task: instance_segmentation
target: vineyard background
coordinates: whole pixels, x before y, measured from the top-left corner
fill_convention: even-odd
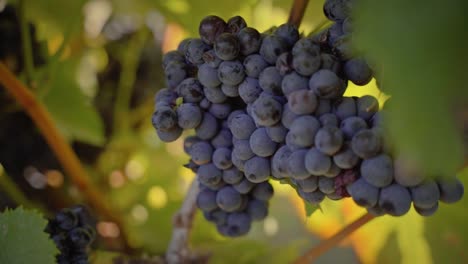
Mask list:
[[[94,263],[108,263],[125,251],[120,234],[126,234],[129,246],[149,255],[164,255],[172,233],[172,217],[179,208],[194,176],[192,172],[181,166],[189,159],[183,151],[182,139],[165,145],[158,139],[150,122],[156,90],[165,87],[161,59],[162,54],[175,48],[183,38],[197,35],[199,21],[210,13],[226,18],[241,14],[251,26],[261,31],[286,22],[292,1],[276,0],[201,1],[177,0],[168,1],[86,0],[62,1],[57,0],[11,1],[0,0],[0,11],[7,3],[15,6],[20,18],[17,25],[2,22],[0,14],[0,59],[31,89],[50,112],[55,123],[70,142],[99,191],[120,214],[125,231],[105,219],[98,220],[97,230],[99,237],[94,244],[91,259]],[[463,30],[467,5],[461,1],[448,5],[432,0],[426,3],[428,10],[417,10],[414,5],[399,0],[392,3],[373,3],[365,0],[358,25],[363,28],[356,41],[361,49],[368,51],[374,58],[391,63],[385,76],[387,83],[402,86],[391,91],[402,101],[396,101],[394,115],[399,117],[391,134],[410,150],[420,155],[429,172],[455,171],[466,150],[451,119],[453,108],[459,104],[466,109],[468,93],[466,78],[461,71],[466,68],[468,36],[459,36],[455,44],[452,37]],[[302,202],[291,187],[274,182],[275,196],[271,201],[270,214],[266,220],[255,224],[247,236],[236,239],[223,238],[197,213],[193,226],[191,244],[195,252],[209,256],[211,263],[289,263],[318,242],[332,235],[366,212],[349,199],[338,202],[325,201],[312,215],[307,216]],[[442,205],[434,216],[422,218],[412,210],[402,217],[379,216],[357,231],[337,247],[320,257],[316,263],[467,263],[468,231],[466,227],[468,198],[464,197],[460,202],[450,205]],[[76,203],[84,202],[83,197],[71,181],[31,120],[4,90],[0,91],[0,208],[23,206],[37,208],[46,215]],[[323,1],[312,0],[308,6],[300,30],[307,33],[327,22],[322,11]],[[382,103],[389,97],[379,91],[374,80],[365,87],[349,86],[346,96],[372,94]],[[28,22],[34,25],[36,38],[29,49],[22,38],[11,37],[28,31]],[[458,175],[464,184],[468,184],[468,172],[466,168]],[[454,96],[459,97],[455,105],[451,103]],[[26,196],[24,201],[15,186]],[[415,68],[414,60],[422,64]],[[402,38],[407,48],[402,49]],[[377,13],[381,20],[374,20]]]

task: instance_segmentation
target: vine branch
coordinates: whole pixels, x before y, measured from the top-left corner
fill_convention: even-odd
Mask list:
[[[344,239],[352,233],[376,217],[368,213],[367,213],[362,216],[356,220],[345,227],[340,231],[331,237],[323,241],[318,245],[314,247],[308,251],[302,256],[297,259],[293,264],[307,264],[312,263],[320,256],[335,246]]]
[[[104,198],[99,191],[91,181],[89,176],[76,155],[56,126],[50,114],[42,103],[37,100],[32,92],[23,84],[18,80],[15,76],[4,64],[0,62],[0,82],[5,88],[25,110],[32,119],[43,135],[72,182],[84,195],[86,199],[93,208],[105,218],[116,223],[122,231],[122,239],[126,249],[130,249],[125,234],[123,227],[123,221],[110,208]]]
[[[298,29],[301,23],[308,4],[310,0],[294,0],[292,8],[291,8],[288,20],[288,23],[292,24],[294,24]]]
[[[194,179],[191,184],[180,209],[175,215],[173,221],[173,230],[172,235],[166,254],[166,260],[168,264],[189,263],[189,259],[192,257],[190,251],[188,244],[191,228],[192,230],[192,225],[197,208],[196,203],[196,198],[199,191],[197,179]]]

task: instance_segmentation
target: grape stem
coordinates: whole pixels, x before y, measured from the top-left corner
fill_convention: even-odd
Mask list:
[[[113,212],[99,190],[91,181],[89,176],[76,155],[73,151],[70,145],[65,139],[56,126],[50,114],[42,103],[38,101],[32,92],[22,83],[14,75],[4,64],[0,62],[0,82],[5,88],[25,110],[32,119],[43,135],[72,182],[83,194],[93,208],[105,218],[117,224],[121,230],[121,239],[124,244],[125,250],[130,251],[123,227],[123,222],[117,214]]]
[[[307,6],[309,2],[309,0],[294,0],[292,7],[289,14],[288,23],[292,24],[299,28],[300,25],[302,21]]]
[[[33,81],[34,69],[34,59],[32,50],[32,46],[31,33],[30,28],[26,16],[25,6],[26,6],[25,0],[21,0],[19,3],[19,9],[18,7],[19,13],[20,26],[21,36],[21,43],[23,54],[23,60],[26,78],[27,84],[31,85]]]
[[[367,213],[362,216],[356,220],[345,227],[337,233],[331,237],[323,241],[318,245],[309,250],[295,261],[294,264],[307,264],[312,263],[320,256],[335,246],[341,241],[368,222],[375,218],[372,214]]]
[[[173,228],[172,235],[166,254],[166,260],[168,264],[189,263],[192,256],[188,244],[193,222],[197,207],[196,202],[197,195],[199,191],[198,185],[198,181],[194,179],[191,184],[180,209],[174,216],[173,221]]]

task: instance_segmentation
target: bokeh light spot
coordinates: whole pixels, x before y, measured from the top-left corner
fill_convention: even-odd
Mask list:
[[[137,204],[132,208],[131,213],[132,216],[137,223],[143,223],[147,221],[148,217],[148,210],[143,205],[139,204]]]
[[[48,170],[45,174],[47,180],[47,184],[52,187],[57,188],[62,186],[64,182],[64,177],[62,173],[60,171],[56,170]]]
[[[167,196],[166,192],[162,187],[158,186],[155,186],[151,187],[147,194],[147,201],[148,205],[152,207],[152,208],[159,209],[164,207],[167,203]]]
[[[266,235],[269,236],[273,236],[277,233],[279,229],[279,225],[277,219],[271,216],[265,219],[263,228]]]
[[[119,170],[115,170],[110,173],[108,181],[109,181],[109,185],[113,188],[117,188],[122,187],[125,183],[125,178],[124,174],[120,171]]]
[[[119,228],[115,223],[111,222],[99,222],[97,225],[97,230],[98,232],[102,237],[115,238],[119,237],[120,233],[120,229]]]

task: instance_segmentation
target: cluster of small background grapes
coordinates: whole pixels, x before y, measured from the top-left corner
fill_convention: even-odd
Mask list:
[[[192,38],[182,41],[177,50],[167,53],[162,60],[168,87],[157,92],[152,122],[160,139],[167,142],[177,140],[184,130],[195,129],[195,135],[186,137],[184,146],[191,159],[187,166],[196,172],[200,188],[196,203],[208,221],[215,223],[220,233],[227,236],[239,236],[248,233],[252,221],[264,219],[268,213],[268,200],[273,196],[273,189],[268,180],[273,179],[289,183],[306,202],[317,205],[326,198],[336,200],[351,196],[356,203],[376,215],[386,214],[400,216],[408,212],[412,204],[420,215],[429,216],[437,210],[439,201],[449,203],[458,201],[463,196],[463,186],[459,180],[425,176],[418,168],[413,168],[393,149],[385,136],[383,113],[376,98],[371,96],[343,97],[349,81],[357,85],[366,85],[373,77],[373,71],[367,62],[351,46],[353,26],[350,16],[353,0],[327,0],[324,5],[324,13],[333,23],[330,27],[307,37],[301,35],[295,25],[285,24],[262,33],[251,27],[239,16],[230,18],[227,22],[216,16],[206,16],[199,25],[200,38]]]
[[[56,258],[57,264],[66,264],[70,263],[77,264],[88,264],[88,248],[95,238],[96,234],[94,227],[93,221],[88,211],[85,207],[79,205],[69,208],[65,208],[58,212],[53,219],[49,220],[48,224],[45,231],[48,233],[56,245],[60,252]]]

